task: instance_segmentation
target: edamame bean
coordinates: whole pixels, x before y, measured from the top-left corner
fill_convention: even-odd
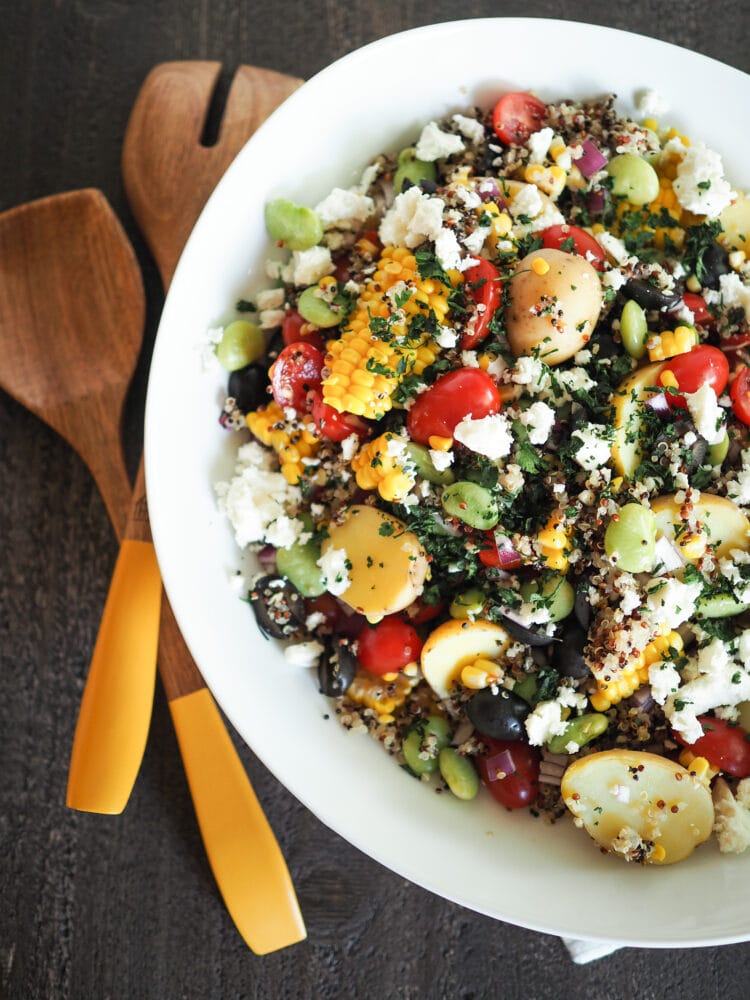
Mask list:
[[[536,704],[537,681],[532,673],[523,677],[515,683],[512,690],[514,694],[521,698],[530,705]]]
[[[648,329],[645,311],[635,300],[629,299],[622,310],[620,321],[620,332],[623,345],[630,356],[638,361],[646,354],[646,343],[648,336]]]
[[[280,198],[267,204],[265,210],[265,219],[267,230],[272,239],[282,242],[291,250],[306,250],[319,243],[323,234],[322,222],[314,211],[308,207],[300,206],[286,199]]]
[[[277,549],[276,560],[278,572],[287,578],[300,592],[304,597],[317,597],[326,591],[325,579],[321,569],[317,563],[321,556],[320,546],[311,539],[303,544],[296,542],[289,547]]]
[[[410,769],[417,775],[434,773],[438,769],[439,763],[438,759],[440,751],[448,745],[452,736],[449,724],[442,716],[429,716],[426,720],[420,721],[409,731],[402,744],[402,752],[405,760]]]
[[[442,506],[446,513],[479,530],[489,530],[499,521],[499,513],[496,500],[490,491],[474,483],[467,481],[458,481],[444,489],[441,499]]]
[[[429,451],[426,447],[415,442],[409,442],[406,448],[406,452],[408,459],[414,466],[419,476],[437,485],[450,485],[455,481],[455,477],[450,467],[443,470],[436,469]]]
[[[608,162],[606,169],[609,175],[613,177],[612,194],[624,198],[632,204],[637,205],[644,205],[656,199],[660,189],[658,176],[654,168],[644,158],[633,153],[624,153],[614,157]]]
[[[569,720],[563,733],[552,737],[546,744],[547,749],[552,753],[559,753],[576,752],[578,748],[582,747],[604,733],[608,729],[609,721],[605,715],[598,713],[588,713]],[[576,750],[568,751],[567,746],[572,743],[576,745]]]
[[[725,430],[723,438],[719,442],[708,447],[706,457],[706,461],[713,466],[722,465],[728,453],[730,443],[728,434]]]
[[[449,613],[452,618],[460,620],[465,619],[476,618],[483,610],[485,603],[485,596],[483,592],[477,588],[473,588],[457,595],[452,601],[449,609]]]
[[[415,186],[423,180],[436,181],[436,168],[434,163],[417,159],[414,147],[408,147],[398,154],[397,165],[393,180],[395,194],[402,193],[404,181],[408,180]]]
[[[656,517],[651,510],[637,503],[630,503],[623,506],[612,518],[605,532],[604,543],[605,552],[610,558],[615,557],[618,568],[633,573],[648,572],[653,568],[657,527]]]
[[[530,603],[539,604],[547,609],[549,613],[549,622],[553,623],[564,619],[572,612],[575,602],[575,590],[565,577],[559,574],[549,573],[539,580],[528,581],[522,585],[520,592],[524,600]]]
[[[216,356],[219,362],[227,371],[232,372],[245,367],[261,357],[265,349],[265,339],[261,330],[253,324],[244,320],[237,320],[228,324],[224,329],[221,339],[216,348]]]
[[[308,322],[322,328],[328,328],[338,325],[342,318],[340,313],[334,311],[320,294],[319,286],[312,286],[305,289],[299,297],[297,304],[298,313]]]
[[[446,747],[440,753],[438,758],[440,773],[453,795],[462,800],[469,801],[475,798],[479,789],[479,778],[473,763],[469,758],[458,753],[454,748]]]

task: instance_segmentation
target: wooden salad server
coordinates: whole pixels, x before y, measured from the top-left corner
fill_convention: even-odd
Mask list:
[[[207,199],[229,164],[258,126],[301,82],[274,72],[246,66],[238,68],[230,88],[217,141],[211,147],[200,144],[208,108],[222,67],[217,62],[180,62],[158,65],[146,78],[131,113],[124,140],[122,166],[126,194],[138,224],[156,260],[166,291],[185,243]],[[305,939],[306,931],[286,864],[272,831],[252,789],[215,704],[185,644],[166,598],[162,600],[159,665],[208,857],[225,902],[242,936],[255,953],[266,953]],[[135,489],[133,506],[144,506],[142,490]]]
[[[91,663],[76,728],[69,773],[68,804],[81,809],[114,814],[123,811],[138,772],[147,740],[153,699],[161,585],[147,520],[127,514],[131,489],[121,445],[121,425],[124,401],[142,343],[145,313],[145,297],[138,263],[127,238],[103,194],[90,189],[47,197],[0,215],[0,384],[15,398],[63,436],[86,462],[101,492],[118,537],[124,537]]]

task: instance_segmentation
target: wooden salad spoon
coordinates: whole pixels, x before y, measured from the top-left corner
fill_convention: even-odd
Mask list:
[[[242,65],[231,83],[216,143],[207,147],[200,142],[208,109],[222,67],[218,62],[175,62],[156,66],[145,80],[133,107],[124,138],[122,167],[125,190],[134,215],[156,260],[165,290],[169,286],[182,249],[210,193],[240,149],[260,124],[302,82],[271,71]],[[209,859],[226,903],[242,935],[255,952],[264,953],[304,939],[306,933],[288,870],[267,820],[253,792],[215,704],[183,640],[167,599],[163,599],[159,644],[159,665]],[[141,480],[133,495],[133,507],[146,507]],[[235,760],[233,782],[228,762],[230,751]]]
[[[91,188],[44,198],[0,215],[0,386],[63,436],[83,458],[99,487],[118,537],[125,531],[131,491],[121,443],[123,404],[141,347],[145,314],[145,297],[138,263],[128,240],[103,194]],[[153,699],[159,620],[160,577],[146,521],[131,518],[127,526],[128,541],[122,548],[92,659],[76,729],[71,768],[74,805],[104,812],[121,812],[139,770],[147,738]]]

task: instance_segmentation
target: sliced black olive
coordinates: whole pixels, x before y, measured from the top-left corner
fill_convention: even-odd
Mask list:
[[[282,577],[269,575],[260,578],[249,591],[249,601],[255,615],[258,626],[264,635],[279,639],[287,639],[297,637],[304,633],[306,615],[304,597],[289,581]]]
[[[496,694],[491,687],[477,691],[466,704],[466,714],[479,733],[485,736],[496,739],[519,740],[525,736],[524,720],[529,715],[530,705],[520,697],[504,689],[498,689]]]
[[[513,638],[529,646],[538,646],[547,645],[554,640],[544,632],[537,631],[528,628],[518,623],[507,617],[503,616],[501,624]]]
[[[255,410],[268,401],[266,389],[269,383],[266,366],[254,363],[230,373],[228,383],[228,395],[234,398],[239,409],[245,414]]]
[[[590,672],[589,668],[584,659],[584,648],[587,642],[587,632],[575,619],[568,619],[563,627],[561,641],[553,650],[551,659],[552,664],[561,676],[578,679],[587,676]]]
[[[318,665],[318,680],[320,692],[330,697],[340,697],[346,692],[353,680],[357,670],[357,657],[352,648],[352,640],[342,637],[338,637],[332,640],[331,644],[320,657]]]
[[[672,292],[666,292],[657,288],[646,280],[631,278],[626,283],[624,287],[624,293],[627,298],[634,300],[646,310],[668,310],[674,308],[680,301],[682,297],[682,290],[676,286]]]
[[[591,605],[589,601],[588,594],[589,583],[588,579],[584,578],[579,581],[576,587],[574,609],[574,616],[578,623],[584,630],[588,630],[592,616]]]
[[[721,275],[729,273],[731,269],[729,264],[728,253],[718,242],[713,242],[703,252],[701,258],[701,282],[703,286],[713,289],[719,289]]]
[[[424,178],[418,183],[422,191],[427,194],[431,194],[435,193],[438,189],[438,183],[428,178]]]

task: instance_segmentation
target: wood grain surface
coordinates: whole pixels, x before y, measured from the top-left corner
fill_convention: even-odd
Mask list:
[[[84,678],[118,548],[103,502],[79,456],[6,393],[0,393],[0,656],[0,998],[80,1000],[279,998],[427,998],[523,1000],[744,1000],[750,993],[750,944],[695,950],[625,950],[589,966],[575,967],[558,939],[490,920],[433,896],[382,868],[331,833],[276,781],[243,745],[239,751],[288,860],[310,935],[306,943],[260,959],[246,949],[224,909],[204,856],[164,696],[158,692],[147,753],[132,800],[121,817],[76,814],[63,807],[68,759]],[[243,62],[307,78],[333,59],[389,32],[451,18],[490,15],[564,17],[643,32],[700,51],[750,72],[747,4],[741,0],[669,3],[642,0],[612,8],[592,1],[464,2],[397,0],[306,3],[223,0],[0,0],[0,211],[60,191],[93,186],[104,191],[134,242],[147,290],[146,338],[125,414],[125,447],[132,477],[139,462],[148,361],[162,303],[160,278],[126,206],[119,168],[125,125],[142,82],[156,63],[184,59],[222,60],[228,75]],[[616,900],[581,899],[571,881],[570,907],[617,906]],[[723,886],[705,906],[721,906]],[[54,351],[54,312],[50,313],[50,351]],[[584,61],[590,54],[577,52],[560,56]]]

